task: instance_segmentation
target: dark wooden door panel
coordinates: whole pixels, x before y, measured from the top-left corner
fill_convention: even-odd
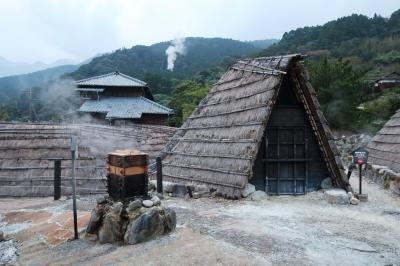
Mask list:
[[[304,126],[293,127],[275,126],[271,126],[267,128],[266,137],[266,152],[264,161],[266,168],[266,191],[271,194],[304,194],[307,181],[307,167],[308,163],[307,152],[306,127]]]

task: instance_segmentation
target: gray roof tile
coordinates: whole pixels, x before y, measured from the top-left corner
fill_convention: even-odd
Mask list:
[[[83,104],[78,110],[80,112],[106,113],[106,118],[141,118],[143,113],[158,114],[173,114],[173,110],[161,105],[146,98],[142,97],[108,97],[98,100],[86,100]]]
[[[139,87],[143,87],[147,85],[146,83],[142,81],[116,71],[108,74],[93,77],[76,81],[75,84],[78,86],[100,86],[98,87],[106,86],[110,86]]]

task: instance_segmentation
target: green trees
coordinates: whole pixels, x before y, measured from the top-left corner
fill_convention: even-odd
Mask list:
[[[358,123],[360,112],[357,108],[362,101],[362,96],[366,88],[365,84],[361,82],[362,73],[354,71],[348,61],[337,60],[329,61],[326,57],[320,62],[314,62],[310,61],[307,63],[310,74],[311,82],[316,90],[321,105],[326,116],[332,127],[343,129],[354,130],[359,127]]]
[[[175,88],[172,93],[172,99],[169,105],[175,112],[174,116],[170,118],[168,124],[172,126],[180,126],[187,117],[191,114],[202,98],[206,96],[210,88],[210,86],[195,80],[185,80],[178,84]]]

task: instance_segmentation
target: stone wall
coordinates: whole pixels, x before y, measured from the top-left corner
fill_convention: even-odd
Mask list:
[[[365,147],[367,144],[372,138],[371,136],[364,134],[354,134],[356,135],[345,136],[347,135],[342,135],[338,137],[335,138],[336,145],[340,152],[345,167],[348,167],[351,163],[351,152],[360,147]]]
[[[381,184],[385,189],[389,189],[395,193],[396,194],[400,195],[400,173],[397,173],[391,170],[385,166],[374,165],[368,163],[365,168],[363,172],[363,176],[364,176],[379,184]]]

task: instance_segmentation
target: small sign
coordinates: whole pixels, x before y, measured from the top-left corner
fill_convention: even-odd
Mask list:
[[[78,159],[78,140],[76,136],[71,136],[71,149],[70,149],[74,157],[74,159]]]
[[[369,152],[365,149],[363,148],[359,148],[355,150],[354,150],[352,154],[353,158],[353,163],[360,165],[366,164],[368,160],[368,156]]]

